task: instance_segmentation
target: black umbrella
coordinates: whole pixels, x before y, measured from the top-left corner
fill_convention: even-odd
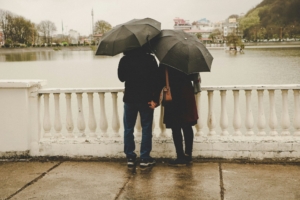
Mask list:
[[[162,30],[159,35],[149,42],[150,47],[160,62],[164,64],[179,70],[187,74],[190,74],[200,72],[209,72],[211,69],[211,65],[213,60],[212,56],[204,45],[200,42],[196,36],[188,34],[181,30]]]
[[[146,43],[161,32],[161,23],[153,19],[149,18],[144,19],[134,19],[123,24],[118,25],[108,32],[104,34],[97,48],[96,55],[106,55],[113,56],[125,51],[131,50],[140,47]]]

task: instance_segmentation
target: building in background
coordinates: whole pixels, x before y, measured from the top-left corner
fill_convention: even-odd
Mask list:
[[[210,34],[211,36],[212,30],[212,29],[205,30],[201,29],[203,30],[199,29],[190,29],[192,30],[187,30],[184,32],[191,34],[198,36],[196,35],[201,34],[201,38],[200,40],[204,43],[210,43],[211,41]]]
[[[71,29],[69,32],[69,43],[75,45],[79,44],[78,41],[79,43],[79,38],[80,34],[76,31]]]
[[[208,20],[205,18],[203,18],[201,19],[192,23],[194,24],[192,25],[196,26],[197,29],[202,30],[207,29],[211,29],[212,25],[212,23]]]
[[[177,16],[174,20],[174,29],[177,30],[184,30],[184,31],[186,30],[190,30],[192,28],[192,24],[189,23],[189,20],[185,20],[178,17]]]
[[[93,37],[96,45],[98,45],[100,42],[103,35],[104,34],[98,33],[100,34],[94,34]]]
[[[244,16],[244,13],[239,14],[241,15],[233,15],[228,18],[224,21],[222,27],[223,25],[223,33],[224,37],[225,37],[232,33],[233,34],[237,35],[237,36],[241,37],[243,36],[242,32],[239,28],[239,24],[238,20],[239,18]]]

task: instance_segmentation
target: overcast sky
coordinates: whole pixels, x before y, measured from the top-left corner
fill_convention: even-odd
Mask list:
[[[64,27],[64,34],[70,29],[78,31],[82,35],[87,35],[91,33],[91,27],[92,21],[91,12],[92,8],[94,12],[94,23],[98,20],[104,20],[108,22],[113,26],[130,20],[134,18],[142,18],[149,17],[160,21],[163,29],[173,29],[173,19],[177,17],[185,19],[191,22],[204,18],[214,22],[220,21],[226,19],[229,15],[245,13],[263,0],[0,0],[0,9],[7,10],[22,16],[35,23],[39,23],[43,20],[49,20],[55,23],[57,29],[57,33],[62,33],[62,22]]]

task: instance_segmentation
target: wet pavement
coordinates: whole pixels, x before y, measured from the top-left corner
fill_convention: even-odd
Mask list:
[[[160,161],[153,167],[142,171],[138,166],[133,169],[128,169],[125,162],[116,161],[112,162],[100,161],[56,161],[40,162],[36,161],[24,162],[9,162],[5,161],[0,163],[0,199],[73,199],[161,199],[218,199],[249,200],[270,199],[274,200],[291,199],[300,199],[300,165],[262,164],[245,164],[214,162],[198,162],[186,167],[169,167],[164,161]]]

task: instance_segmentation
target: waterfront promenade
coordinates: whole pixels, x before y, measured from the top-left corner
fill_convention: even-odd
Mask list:
[[[72,46],[60,47],[56,47],[52,46],[54,47],[38,47],[18,48],[0,48],[0,53],[14,53],[29,52],[50,51],[54,51],[54,49],[60,49],[56,51],[89,51],[94,50],[98,47],[96,46]],[[295,41],[297,42],[260,42],[254,43],[256,42],[249,43],[245,43],[245,49],[262,48],[299,48],[300,46],[300,41]],[[218,49],[223,50],[224,48],[225,47],[221,47],[213,46],[217,44],[211,44],[213,45],[208,44],[207,47],[209,49]]]
[[[283,200],[281,199],[289,200],[300,199],[300,166],[294,165],[259,164],[247,163],[197,162],[190,166],[184,167],[170,167],[166,165],[167,160],[159,160],[156,166],[142,171],[137,167],[135,172],[126,168],[125,160],[113,161],[115,162],[107,161],[50,161],[44,162],[34,161],[12,162],[0,162],[0,199],[42,199],[46,200],[55,199],[103,199],[107,200],[114,199],[198,199],[209,200],[213,199],[248,200]]]

